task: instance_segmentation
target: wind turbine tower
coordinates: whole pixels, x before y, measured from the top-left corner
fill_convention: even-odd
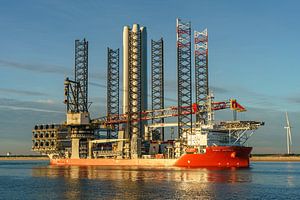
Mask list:
[[[283,127],[287,130],[286,134],[287,140],[287,154],[291,154],[292,136],[291,138],[291,128],[288,116],[288,114],[286,111],[286,116],[287,126]]]

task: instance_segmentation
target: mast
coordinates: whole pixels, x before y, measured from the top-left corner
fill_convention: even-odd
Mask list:
[[[291,132],[291,128],[288,116],[288,114],[286,111],[286,118],[287,126],[283,127],[287,130],[286,134],[287,144],[287,154],[291,154],[291,147],[292,143]]]

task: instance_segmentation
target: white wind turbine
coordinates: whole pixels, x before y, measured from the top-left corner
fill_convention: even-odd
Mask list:
[[[286,116],[287,126],[283,127],[287,130],[286,134],[287,138],[287,154],[291,154],[292,136],[291,138],[291,128],[288,116],[288,114],[286,111]]]

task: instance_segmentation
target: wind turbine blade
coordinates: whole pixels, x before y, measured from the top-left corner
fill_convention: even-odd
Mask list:
[[[286,111],[286,115],[287,127],[290,127],[290,121],[289,123],[288,113]]]

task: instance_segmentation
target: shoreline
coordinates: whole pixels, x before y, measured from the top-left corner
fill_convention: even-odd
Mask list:
[[[252,156],[250,159],[250,161],[267,162],[282,162],[280,161],[285,162],[300,162],[300,156],[286,156],[274,155],[272,156]]]
[[[11,160],[15,160],[19,161],[20,159],[20,161],[25,160],[33,161],[42,160],[49,160],[49,158],[47,157],[43,157],[27,156],[6,156],[8,157],[4,156],[2,157],[0,157],[0,161]]]

